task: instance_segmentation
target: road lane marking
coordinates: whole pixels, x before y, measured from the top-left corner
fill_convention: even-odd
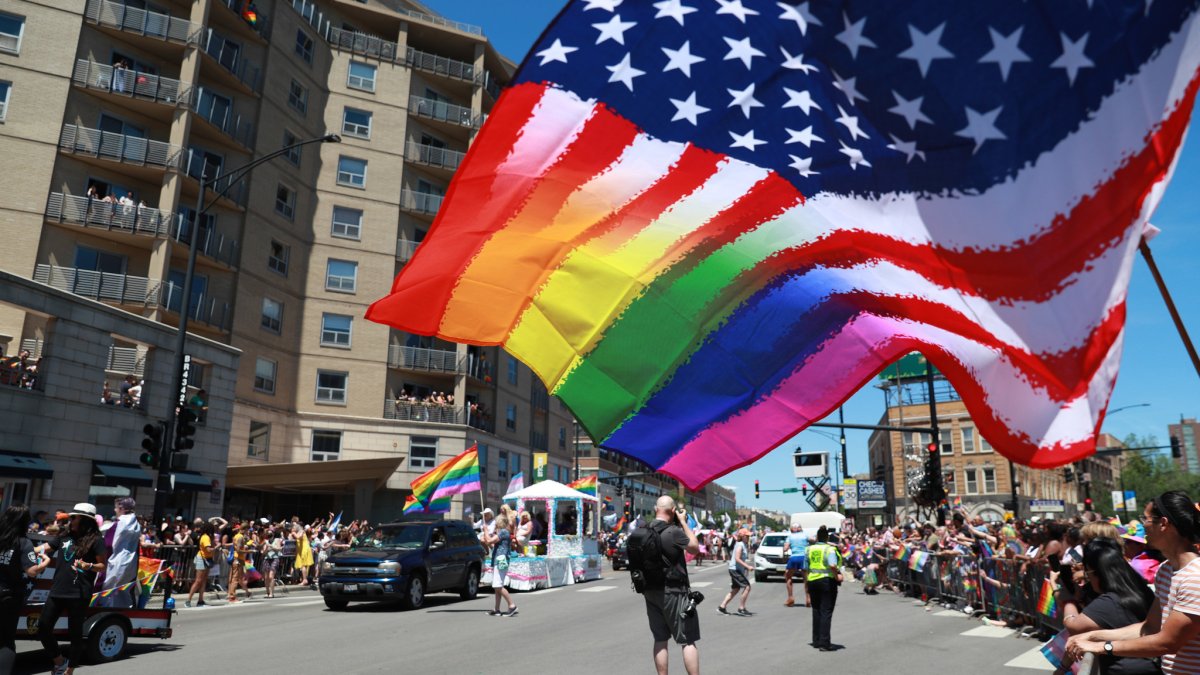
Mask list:
[[[992,638],[1004,638],[1013,635],[1014,631],[1006,627],[990,626],[980,626],[969,630],[960,634],[964,636]]]
[[[1003,664],[1007,667],[1023,668],[1037,670],[1052,671],[1056,670],[1041,653],[1041,647],[1035,647],[1027,652]]]
[[[708,581],[703,581],[699,582],[696,582],[689,584],[694,587],[698,587],[702,588],[712,586],[714,582]]]
[[[601,592],[613,590],[617,587],[609,586],[601,586],[599,587],[587,588],[581,589],[577,592]]]

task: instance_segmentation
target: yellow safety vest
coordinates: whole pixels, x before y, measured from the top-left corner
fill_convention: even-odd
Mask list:
[[[829,551],[834,552],[837,558],[839,568],[841,563],[841,556],[837,549],[825,543],[819,543],[810,546],[807,552],[809,566],[809,570],[807,574],[807,580],[810,582],[834,576],[837,572],[836,568],[831,569],[826,564],[826,558]]]

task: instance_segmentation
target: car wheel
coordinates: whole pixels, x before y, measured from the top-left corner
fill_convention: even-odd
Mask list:
[[[401,604],[404,609],[409,610],[419,609],[424,605],[426,589],[423,577],[418,574],[414,574],[410,579],[408,591],[401,599]]]
[[[346,609],[349,603],[345,600],[338,600],[329,598],[325,598],[324,601],[328,609],[335,611],[342,611]]]
[[[761,572],[755,572],[755,582],[765,582],[768,578],[768,574]]]
[[[460,593],[460,597],[464,600],[472,600],[477,597],[479,586],[479,572],[474,567],[468,570],[466,582]]]
[[[128,643],[128,629],[123,621],[116,617],[111,617],[98,622],[89,632],[87,638],[87,653],[91,662],[96,664],[112,661],[121,657],[125,653]]]

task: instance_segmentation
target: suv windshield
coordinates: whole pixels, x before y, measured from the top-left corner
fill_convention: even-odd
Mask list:
[[[360,540],[357,549],[418,549],[424,545],[428,529],[428,525],[409,525],[405,526],[378,528],[370,535]]]
[[[772,547],[783,547],[786,541],[786,536],[780,535],[775,535],[773,536],[766,536],[763,540],[761,546]]]

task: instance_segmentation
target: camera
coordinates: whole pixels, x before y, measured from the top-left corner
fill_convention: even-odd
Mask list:
[[[688,603],[683,612],[685,616],[695,613],[697,605],[699,605],[704,599],[704,595],[698,591],[693,590],[688,592]]]

